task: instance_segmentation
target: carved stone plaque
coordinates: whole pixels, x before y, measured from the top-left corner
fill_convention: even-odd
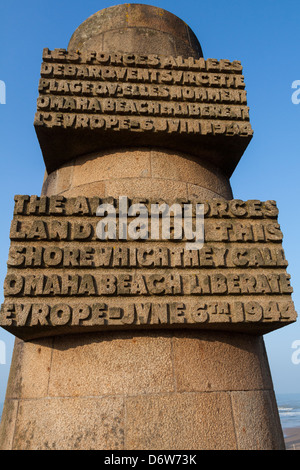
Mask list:
[[[241,63],[237,61],[186,58],[169,56],[89,52],[70,52],[60,48],[52,51],[44,49],[35,126],[48,173],[55,170],[64,163],[78,156],[109,148],[135,146],[153,146],[167,148],[192,154],[210,161],[230,176],[252,138],[253,132],[249,120],[249,112]]]
[[[80,197],[75,198],[24,196],[16,196],[14,216],[10,233],[11,243],[8,262],[8,270],[4,285],[5,299],[1,309],[0,325],[18,337],[27,340],[44,336],[112,329],[188,328],[230,330],[258,334],[263,334],[296,321],[296,315],[291,295],[290,276],[286,273],[287,263],[282,246],[282,233],[277,221],[278,210],[274,201],[204,201],[204,242],[202,248],[191,247],[184,237],[180,240],[175,238],[175,217],[170,226],[170,239],[165,239],[161,233],[155,239],[151,238],[150,217],[146,222],[149,236],[133,240],[121,234],[117,225],[116,240],[100,239],[97,234],[97,226],[102,218],[96,215],[99,204],[109,203],[116,210],[116,220],[119,225],[120,206],[118,200]],[[176,203],[178,207],[193,206],[190,201],[165,201],[170,205]],[[152,205],[163,201],[139,201],[150,214]],[[131,216],[126,221],[129,233],[130,225],[138,226],[137,219]],[[191,212],[192,219],[196,217],[195,212]]]

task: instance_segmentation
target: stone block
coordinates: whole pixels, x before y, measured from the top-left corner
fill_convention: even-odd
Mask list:
[[[45,175],[41,193],[42,196],[47,195],[51,196],[52,195],[57,194],[57,179],[58,175],[57,174],[57,170],[53,170],[48,176],[48,171],[45,171]]]
[[[242,391],[232,392],[232,403],[238,446],[238,450],[284,450],[285,446],[275,398],[273,390],[265,391]]]
[[[254,337],[249,335],[215,332],[199,332],[193,335],[176,335],[173,340],[174,362],[174,367],[177,390],[181,392],[204,391],[211,391],[250,390],[272,388],[272,384],[269,372],[264,364],[265,359],[263,341],[261,337]],[[230,373],[227,367],[230,363]]]
[[[71,51],[82,50],[94,50],[103,51],[107,50],[102,42],[102,38],[104,34],[110,34],[111,39],[114,40],[114,34],[118,37],[119,41],[114,43],[116,52],[136,52],[140,44],[129,40],[132,34],[148,31],[151,36],[148,45],[144,35],[140,36],[142,40],[142,53],[146,53],[147,47],[149,48],[150,52],[156,54],[163,53],[164,55],[171,54],[184,45],[186,57],[202,57],[202,50],[199,42],[190,28],[180,18],[165,10],[147,5],[137,4],[125,4],[111,7],[96,13],[81,24],[74,33],[69,43],[68,49]],[[156,39],[161,35],[167,36],[170,42],[164,41],[160,44]],[[112,50],[111,45],[108,50]]]
[[[15,431],[13,450],[121,450],[124,446],[124,406],[122,398],[109,397],[109,398],[54,399],[28,400],[20,401]]]
[[[129,197],[144,197],[145,193],[149,198],[170,199],[175,193],[178,198],[187,198],[187,186],[185,182],[164,179],[132,178],[127,179],[118,179],[107,181],[106,186],[106,196],[111,196],[117,198],[126,195]]]
[[[55,339],[49,389],[49,395],[55,397],[93,396],[118,395],[130,395],[169,392],[174,390],[171,351],[171,337],[152,334],[150,336],[126,333],[117,336],[112,333],[63,337]],[[73,369],[76,363],[76,371]]]
[[[156,30],[140,27],[142,28],[129,28],[118,31],[108,31],[103,34],[103,50],[108,52],[112,50],[117,50],[124,53],[134,50],[135,53],[146,54],[151,54],[155,50],[164,50],[166,55],[176,55],[176,42],[171,34]],[[93,44],[94,48],[96,47],[95,42]],[[192,49],[188,48],[188,52]]]
[[[106,187],[105,182],[99,181],[95,182],[86,184],[82,184],[78,186],[73,186],[68,190],[61,193],[64,197],[74,197],[78,196],[91,197],[96,196],[101,198],[106,196]]]
[[[230,184],[228,179],[219,171],[215,168],[204,162],[190,156],[170,151],[151,151],[151,160],[152,178],[164,178],[185,181],[191,185],[199,186],[221,195],[225,194],[225,196],[231,194]]]
[[[131,397],[126,399],[126,449],[135,450],[177,450],[181,449],[188,450],[223,450],[236,448],[236,441],[230,399],[227,393],[183,393],[181,394],[164,394],[148,396]]]
[[[22,340],[16,339],[11,366],[7,389],[7,399],[22,398],[39,398],[47,395],[50,372],[52,349],[52,338],[47,338],[25,343]]]
[[[73,186],[77,186],[90,183],[97,181],[122,178],[139,178],[150,177],[151,168],[150,165],[150,151],[145,149],[133,149],[131,150],[122,150],[114,152],[101,153],[89,156],[82,157],[77,159],[74,165]]]
[[[13,445],[13,441],[15,425],[18,409],[18,400],[6,399],[5,404],[3,410],[2,417],[0,425],[0,450],[5,451],[11,450]]]
[[[201,186],[191,184],[187,184],[187,186],[188,198],[192,200],[202,200],[202,201],[214,199],[231,199],[231,197],[232,193],[230,188],[226,189],[225,192],[224,192],[220,194],[210,190]]]
[[[71,187],[72,183],[72,178],[74,166],[73,162],[68,162],[70,163],[65,164],[57,170],[54,171],[48,175],[45,179],[42,190],[42,195],[50,196],[60,194],[66,191]]]

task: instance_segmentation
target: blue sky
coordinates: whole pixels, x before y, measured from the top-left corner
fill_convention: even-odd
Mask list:
[[[215,0],[210,2],[199,0],[152,0],[138,3],[150,4],[166,9],[183,19],[193,30],[201,43],[205,58],[240,60],[243,65],[254,137],[237,168],[231,180],[235,198],[243,199],[276,200],[280,211],[279,220],[284,236],[283,244],[289,264],[288,271],[291,275],[296,309],[300,312],[300,252],[298,244],[300,187],[300,140],[299,136],[300,106],[292,103],[292,83],[300,78],[299,54],[300,34],[299,22],[300,14],[300,1],[295,0]],[[13,208],[14,194],[39,194],[44,176],[44,164],[33,126],[41,61],[43,48],[66,48],[73,32],[85,19],[97,11],[123,2],[95,0],[53,0],[46,2],[39,0],[1,2],[0,55],[0,79],[6,83],[6,105],[0,105],[0,206],[1,214],[0,237],[0,302],[3,300],[2,286],[6,273],[6,266],[9,244],[9,231]],[[276,393],[300,393],[300,365],[292,364],[293,342],[300,339],[300,322],[264,336]],[[6,343],[7,365],[0,365],[0,403],[4,398],[14,338],[0,329],[0,339]]]

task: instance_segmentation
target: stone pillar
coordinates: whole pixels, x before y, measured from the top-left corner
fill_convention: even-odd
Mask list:
[[[232,193],[229,179],[217,168],[191,155],[159,148],[130,148],[101,152],[77,158],[51,173],[45,179],[42,194],[49,196],[57,194],[69,197],[80,195],[106,197],[111,196],[116,198],[120,196],[137,197],[169,199],[175,196],[179,198],[198,198],[203,200],[215,198],[220,199],[232,199]]]
[[[232,331],[176,329],[157,329],[150,330],[106,331],[56,336],[29,341],[16,340],[0,434],[0,449],[37,449],[171,450],[232,449],[284,449],[284,444],[267,357],[262,336]],[[221,199],[228,200],[232,198],[229,175],[215,163],[190,153],[155,145],[118,146],[112,149],[103,149],[75,157],[46,174],[42,194],[46,195],[115,197],[122,196],[148,198],[195,198],[201,200]],[[202,54],[200,45],[187,25],[169,13],[154,7],[128,4],[110,8],[95,14],[80,26],[73,36],[68,51],[85,50],[169,55],[200,58]]]

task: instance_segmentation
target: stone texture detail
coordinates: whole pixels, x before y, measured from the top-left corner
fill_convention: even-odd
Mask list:
[[[278,450],[285,450],[280,423],[276,406],[276,399],[272,390],[257,390],[255,391],[233,392],[231,396],[232,400],[233,415],[236,422],[236,431],[238,447],[239,450],[257,450],[274,448]]]
[[[229,180],[220,170],[212,165],[186,154],[158,149],[152,149],[139,148],[129,150],[107,151],[81,157],[64,165],[60,169],[46,175],[41,194],[49,196],[59,194],[70,197],[79,195],[105,197],[109,196],[116,197],[126,194],[130,197],[142,197],[146,194],[152,198],[171,199],[176,193],[176,197],[192,197],[204,200],[213,198],[218,199],[222,198],[227,199],[232,199],[232,192]]]
[[[13,450],[91,450],[95,449],[108,450],[112,448],[119,450],[123,449],[124,433],[124,407],[122,398],[102,398],[98,399],[88,398],[81,399],[71,398],[52,400],[46,399],[37,400],[28,400],[20,402],[15,433],[16,437],[13,443]]]
[[[135,51],[144,54],[156,52],[165,54],[190,56],[195,58],[202,57],[202,50],[198,40],[192,30],[182,20],[171,13],[160,8],[154,8],[148,5],[134,4],[124,4],[102,10],[93,15],[81,24],[74,33],[69,43],[68,50],[76,52],[78,49],[83,50],[91,50],[110,51],[111,49],[122,52]]]
[[[251,390],[272,389],[272,384],[270,374],[265,361],[260,361],[265,354],[263,342],[260,337],[256,337],[240,334],[221,334],[215,339],[213,347],[214,354],[211,353],[210,334],[203,333],[200,338],[197,334],[194,337],[190,335],[186,337],[181,333],[174,338],[174,359],[176,366],[176,383],[178,392],[206,392],[213,391]],[[228,363],[230,363],[231,370],[228,374]],[[248,365],[242,370],[241,363]]]
[[[225,393],[187,394],[161,395],[157,397],[147,397],[141,396],[128,399],[127,404],[127,412],[130,417],[128,421],[127,442],[128,448],[135,450],[185,449],[190,450],[213,450],[218,448],[218,439],[222,444],[222,449],[236,449],[235,435],[229,396]],[[205,419],[202,418],[205,413]]]
[[[121,394],[125,396],[133,394],[158,394],[164,392],[172,392],[174,388],[174,381],[172,369],[172,346],[170,337],[154,334],[150,336],[133,336],[130,341],[127,334],[107,335],[102,339],[100,335],[85,335],[78,339],[76,350],[72,347],[74,343],[74,337],[68,338],[56,338],[55,343],[55,348],[53,352],[51,372],[48,395],[52,397],[63,395],[68,396],[109,396]],[[76,376],[74,375],[72,365],[78,363]],[[101,374],[94,374],[95,363],[101,372]],[[119,370],[119,374],[116,374],[115,370]],[[138,363],[140,368],[135,368]],[[70,370],[70,375],[65,371]]]
[[[16,337],[14,350],[12,360],[11,369],[6,394],[6,398],[14,400],[20,398],[24,399],[31,398],[40,398],[47,396],[49,383],[49,375],[51,364],[53,338],[46,339],[42,339],[37,342],[31,342],[25,343]]]
[[[14,387],[11,382],[8,391],[0,431],[2,449],[69,449],[148,450],[257,449],[264,450],[284,448],[283,441],[269,369],[262,338],[218,332],[176,333],[156,331],[149,335],[145,333],[97,334],[53,338],[51,348],[46,340],[41,340],[31,343],[17,342],[13,360],[10,383],[18,370],[18,385]],[[40,356],[39,365],[28,372],[29,354],[31,362]],[[228,364],[235,369],[228,375]]]

